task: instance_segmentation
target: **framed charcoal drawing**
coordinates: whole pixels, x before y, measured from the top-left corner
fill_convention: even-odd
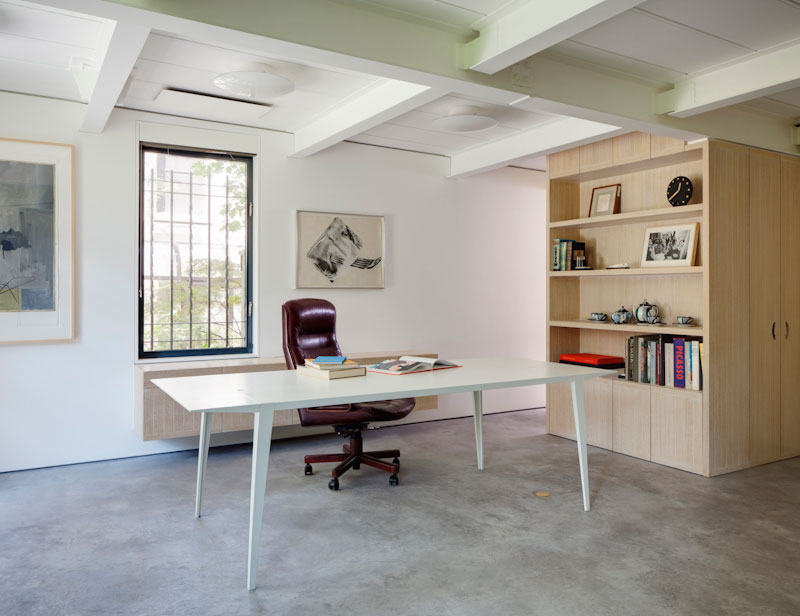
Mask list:
[[[646,229],[641,263],[641,267],[694,266],[695,255],[698,237],[698,223],[690,223],[650,228]]]
[[[378,216],[327,212],[297,211],[297,249],[296,288],[384,288],[384,217]]]
[[[0,342],[7,343],[71,340],[74,336],[73,239],[73,168],[74,148],[70,145],[7,139],[0,139]]]

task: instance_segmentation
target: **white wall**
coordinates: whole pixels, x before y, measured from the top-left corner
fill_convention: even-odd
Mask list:
[[[287,299],[306,296],[326,297],[338,307],[338,336],[345,352],[415,348],[432,350],[447,358],[499,355],[544,358],[545,183],[543,173],[509,168],[457,181],[444,179],[447,158],[345,143],[307,159],[287,159],[292,136],[116,109],[104,134],[78,133],[84,105],[0,92],[0,136],[76,144],[75,232],[77,339],[69,343],[0,346],[0,471],[155,453],[197,447],[193,438],[143,443],[133,429],[133,366],[135,358],[137,235],[136,121],[187,125],[260,137],[257,319],[259,324],[258,353],[267,356],[280,356],[280,305]],[[294,211],[300,209],[384,214],[387,224],[386,288],[382,290],[293,290]],[[490,411],[543,406],[544,394],[539,388],[486,393],[484,405]],[[471,409],[471,397],[458,395],[440,397],[442,413]]]

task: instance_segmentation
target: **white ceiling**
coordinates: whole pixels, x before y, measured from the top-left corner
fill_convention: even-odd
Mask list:
[[[376,82],[378,77],[337,70],[325,69],[242,53],[202,43],[187,41],[159,34],[150,34],[132,73],[131,78],[119,101],[120,106],[136,109],[180,114],[181,109],[169,110],[160,107],[153,101],[162,89],[171,88],[222,96],[228,95],[214,86],[214,78],[220,73],[247,69],[256,64],[268,64],[277,73],[292,80],[296,86],[294,92],[274,100],[263,99],[256,102],[273,103],[273,109],[262,118],[248,124],[262,128],[293,132]],[[212,118],[230,121],[230,118]]]
[[[52,9],[46,9],[0,0],[0,89],[69,100],[81,100],[81,95],[71,71],[71,65],[88,64],[98,65],[102,58],[102,48],[106,20]]]
[[[660,88],[800,39],[800,4],[789,0],[650,0],[540,52],[545,56],[638,80]],[[296,91],[278,99],[257,101],[273,105],[270,112],[251,120],[203,115],[203,119],[216,120],[293,133],[321,121],[387,81],[384,77],[337,68],[243,53],[190,38],[151,32],[116,103],[121,107],[188,116],[185,106],[169,110],[155,101],[164,88],[224,96],[212,83],[221,72],[250,69],[256,64],[269,64],[274,71],[294,81]],[[17,0],[0,0],[0,90],[87,102],[86,75],[100,68],[113,30],[113,22]],[[487,103],[454,91],[431,101],[431,97],[403,108],[385,122],[344,138],[361,143],[450,156],[514,137],[557,120],[558,116]],[[364,10],[371,10],[393,18],[423,22],[432,27],[459,31],[468,37],[531,0],[333,0]],[[434,129],[432,121],[464,105],[476,106],[499,121],[497,127],[481,132],[462,134]],[[755,111],[793,119],[800,118],[800,87],[739,104]],[[514,165],[543,168],[543,158],[536,156],[514,160]],[[81,91],[75,78],[84,75]]]

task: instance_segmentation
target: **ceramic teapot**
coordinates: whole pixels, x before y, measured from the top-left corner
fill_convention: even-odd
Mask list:
[[[651,304],[644,300],[639,306],[635,308],[634,313],[637,321],[641,323],[648,323],[648,317],[659,317],[659,308],[655,305]]]
[[[623,324],[628,322],[632,317],[631,312],[627,310],[623,305],[618,311],[612,313],[612,319],[614,323],[619,324]]]

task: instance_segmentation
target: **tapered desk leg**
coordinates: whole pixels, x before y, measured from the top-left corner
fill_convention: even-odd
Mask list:
[[[574,418],[578,450],[584,509],[586,511],[590,511],[590,500],[588,470],[585,415],[584,402],[584,395],[583,380],[576,380],[571,382],[571,387],[573,402]]]
[[[207,463],[210,442],[211,426],[213,417],[213,413],[209,412],[202,412],[201,417],[201,424],[199,440],[197,483],[195,513],[196,518],[201,517],[201,508],[204,479]]]
[[[474,418],[477,458],[478,469],[483,471],[484,467],[483,436],[482,431],[482,391],[477,391],[473,392],[474,402]]]
[[[247,585],[248,590],[255,589],[258,566],[259,545],[262,525],[263,512],[273,419],[273,412],[255,412],[254,435],[251,487],[249,540]]]

